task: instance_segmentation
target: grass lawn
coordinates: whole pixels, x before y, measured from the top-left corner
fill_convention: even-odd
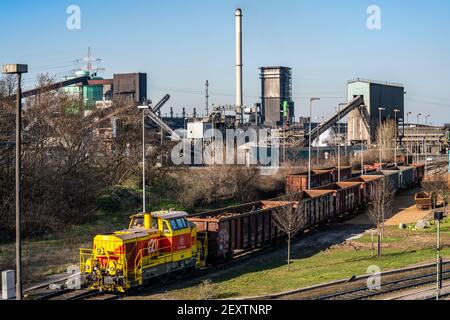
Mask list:
[[[239,297],[245,297],[280,292],[351,277],[351,276],[365,274],[369,266],[376,265],[383,271],[405,267],[411,265],[435,261],[435,231],[433,227],[422,231],[412,230],[400,230],[395,227],[389,227],[385,230],[386,240],[384,244],[383,257],[379,258],[372,258],[370,241],[370,235],[366,235],[359,239],[351,241],[345,244],[337,245],[323,251],[316,251],[310,247],[304,247],[301,240],[295,243],[292,253],[293,257],[290,271],[286,270],[286,250],[278,250],[250,260],[242,264],[196,281],[191,281],[180,286],[174,285],[166,291],[145,297],[137,297],[145,299],[199,299],[199,284],[201,280],[206,279],[212,280],[215,292],[218,298]],[[450,258],[450,220],[448,219],[442,226],[441,241],[444,247],[442,251],[443,257]]]

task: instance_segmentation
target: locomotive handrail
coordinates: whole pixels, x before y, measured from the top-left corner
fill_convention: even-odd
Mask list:
[[[149,257],[149,261],[148,265],[152,266],[150,265],[158,264],[159,262],[160,261],[151,263],[151,259],[155,257],[158,259],[163,259],[164,263],[165,263],[169,260],[169,261],[173,260],[173,254],[172,247],[170,246],[163,247],[161,248],[157,248],[153,253],[148,255],[144,257],[143,252],[146,251],[150,252],[150,248],[151,250],[153,248],[149,246],[139,250],[135,258],[134,263],[134,271],[135,279],[140,282],[141,285],[142,283],[142,279],[143,261],[145,257]],[[166,250],[167,249],[171,249],[171,252],[166,254],[159,254],[160,251]],[[139,270],[139,275],[138,273]]]
[[[109,252],[105,250],[103,255],[98,255],[97,258],[100,257],[106,257],[108,266],[110,261],[115,261],[120,262],[123,268],[124,276],[126,277],[128,271],[128,267],[125,258],[122,254],[116,254]],[[94,250],[92,249],[80,248],[80,266],[82,270],[80,271],[84,272],[85,271],[86,261],[94,258]],[[88,256],[88,258],[87,259],[84,257]],[[118,258],[116,259],[112,259],[110,258]]]

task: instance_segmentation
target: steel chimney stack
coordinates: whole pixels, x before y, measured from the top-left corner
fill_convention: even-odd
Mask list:
[[[242,122],[243,112],[242,114],[243,106],[243,94],[242,71],[243,66],[242,61],[242,11],[239,7],[235,12],[236,22],[236,101],[235,105],[236,109],[236,126],[239,126]]]

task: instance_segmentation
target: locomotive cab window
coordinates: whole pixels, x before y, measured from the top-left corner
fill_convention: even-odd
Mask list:
[[[188,225],[185,219],[186,218],[178,218],[176,219],[171,219],[170,222],[171,226],[174,231],[188,228]]]
[[[131,224],[131,228],[140,228],[144,227],[144,217],[133,217]]]
[[[163,221],[163,233],[167,234],[171,233],[171,231],[167,222],[168,221]]]

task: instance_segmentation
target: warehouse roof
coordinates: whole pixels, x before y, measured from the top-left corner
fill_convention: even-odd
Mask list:
[[[377,84],[381,85],[399,87],[404,88],[404,85],[399,83],[389,82],[379,81],[366,79],[358,78],[357,79],[353,79],[348,81],[347,83],[349,84],[351,83],[362,82],[372,84]]]

